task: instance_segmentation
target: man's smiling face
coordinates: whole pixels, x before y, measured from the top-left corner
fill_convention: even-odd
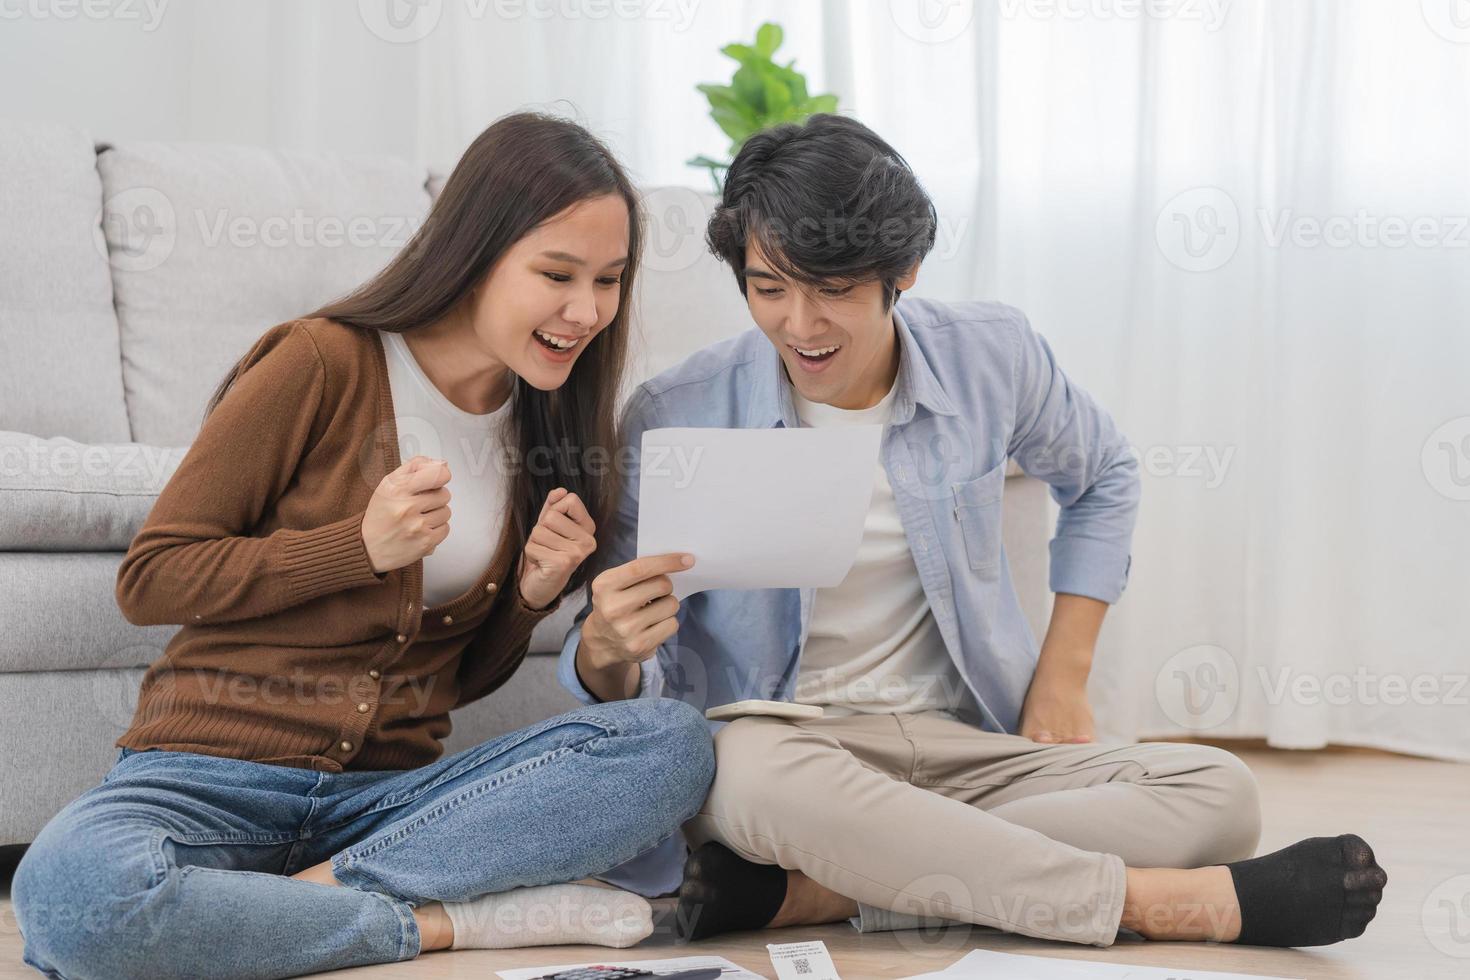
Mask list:
[[[791,281],[779,273],[752,236],[746,245],[744,271],[747,302],[754,321],[778,350],[793,386],[807,400],[850,410],[870,407],[880,401],[891,387],[898,368],[898,346],[892,310],[885,301],[884,283],[877,281],[811,286]],[[916,279],[917,266],[894,286],[901,291],[910,288]]]

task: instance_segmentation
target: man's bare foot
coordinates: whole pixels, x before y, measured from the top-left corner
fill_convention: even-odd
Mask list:
[[[786,895],[779,911],[769,924],[770,929],[799,925],[812,925],[843,921],[858,914],[858,907],[856,902],[822,886],[799,871],[788,871]]]
[[[1127,869],[1127,890],[1120,925],[1153,940],[1232,942],[1239,937],[1241,926],[1240,910],[1230,870],[1223,865],[1195,869]]]

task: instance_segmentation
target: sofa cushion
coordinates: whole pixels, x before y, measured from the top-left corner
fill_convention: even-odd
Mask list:
[[[353,290],[377,272],[409,238],[429,208],[425,171],[393,158],[320,155],[231,145],[130,142],[101,147],[97,162],[106,201],[103,224],[112,261],[117,314],[121,332],[122,376],[134,441],[161,446],[188,445],[197,433],[206,401],[230,366],[272,325],[304,315],[325,302]]]
[[[168,449],[132,443],[85,444],[61,437],[46,439],[22,433],[0,431],[0,551],[124,551],[146,518],[155,500],[183,457],[186,449]]]
[[[30,432],[43,436],[62,435],[88,442],[124,442],[130,438],[119,366],[119,342],[107,257],[98,224],[102,198],[92,140],[85,133],[57,126],[6,121],[0,124],[0,225],[7,233],[0,236],[0,416],[0,429]]]
[[[116,552],[85,553],[0,552],[0,590],[3,594],[5,630],[0,630],[0,672],[78,670],[97,668],[116,669],[145,666],[158,658],[179,626],[172,625],[138,627],[123,618],[115,599],[115,579],[123,554]]]

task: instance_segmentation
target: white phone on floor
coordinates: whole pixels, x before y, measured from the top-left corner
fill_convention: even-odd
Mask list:
[[[705,715],[708,720],[727,721],[746,716],[767,716],[798,720],[810,720],[823,717],[824,712],[821,706],[771,700],[748,699],[706,709]]]

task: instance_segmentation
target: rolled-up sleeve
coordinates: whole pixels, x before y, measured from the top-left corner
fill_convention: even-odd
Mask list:
[[[1117,602],[1126,586],[1131,565],[1131,541],[1141,492],[1137,460],[1109,414],[1085,391],[1069,380],[1058,365],[1048,342],[1021,316],[1016,320],[1016,351],[1014,361],[1015,421],[1008,453],[1026,473],[1046,482],[1061,511],[1050,547],[1049,585],[1053,592],[1079,594],[1110,603]]]

